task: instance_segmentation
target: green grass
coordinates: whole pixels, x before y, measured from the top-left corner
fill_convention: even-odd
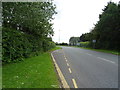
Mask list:
[[[57,46],[56,47],[50,50],[51,51],[52,51],[59,49],[63,49],[61,47]]]
[[[17,63],[13,63],[5,65],[2,68],[3,72],[2,73],[2,87],[5,88],[58,88],[59,86],[58,78],[56,73],[55,70],[52,60],[50,53],[51,52],[46,52],[41,55],[30,58],[28,58],[23,61]],[[53,49],[52,50],[60,49],[61,48],[57,47]]]
[[[85,49],[96,51],[101,52],[108,53],[116,55],[120,55],[120,52],[112,50],[99,49],[95,49],[82,47],[73,46],[75,47]]]
[[[2,66],[0,66],[0,89],[2,89]]]

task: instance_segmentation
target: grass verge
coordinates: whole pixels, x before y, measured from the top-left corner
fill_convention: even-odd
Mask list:
[[[25,59],[26,60],[17,63],[13,63],[5,65],[2,68],[2,87],[5,88],[58,88],[59,86],[58,78],[57,77],[54,67],[50,53],[51,52],[46,52],[41,55]],[[56,50],[61,48],[59,47],[57,47],[53,49],[50,51]]]
[[[100,49],[95,49],[82,47],[72,46],[75,47],[85,49],[96,51],[101,52],[108,53],[116,55],[120,55],[120,52],[112,50],[108,50]]]
[[[63,49],[61,47],[57,46],[56,47],[50,50],[51,51],[58,50],[59,49]]]

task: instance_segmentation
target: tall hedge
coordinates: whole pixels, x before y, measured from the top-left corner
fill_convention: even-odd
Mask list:
[[[90,46],[98,49],[104,49],[113,50],[120,51],[120,47],[119,49],[120,43],[120,3],[116,4],[116,3],[109,1],[111,2],[108,2],[107,6],[104,7],[106,8],[104,8],[102,13],[99,16],[99,21],[96,23],[94,28],[88,33],[86,33],[80,36],[80,40],[83,41],[88,41],[90,42]],[[96,42],[94,43],[91,41],[96,40]]]
[[[55,45],[51,38],[54,32],[53,31],[51,20],[53,19],[53,15],[56,14],[55,9],[55,7],[52,2],[5,2],[1,5],[3,5],[3,24],[2,33],[3,31],[2,38],[3,52],[3,57],[2,61],[5,62],[14,62],[23,60],[23,58],[28,57],[34,54],[35,55],[36,55],[41,52],[46,51],[54,47]]]

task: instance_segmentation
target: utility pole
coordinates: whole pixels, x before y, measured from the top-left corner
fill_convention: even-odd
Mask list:
[[[59,44],[60,42],[60,29],[59,31]]]

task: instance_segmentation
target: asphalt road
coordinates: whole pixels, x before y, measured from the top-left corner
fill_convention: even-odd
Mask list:
[[[72,88],[118,88],[118,57],[119,56],[110,54],[99,52],[83,49],[71,47],[68,47],[62,46],[62,49],[58,50],[57,50],[53,52],[52,53],[56,61],[64,76],[67,82],[71,89]]]

